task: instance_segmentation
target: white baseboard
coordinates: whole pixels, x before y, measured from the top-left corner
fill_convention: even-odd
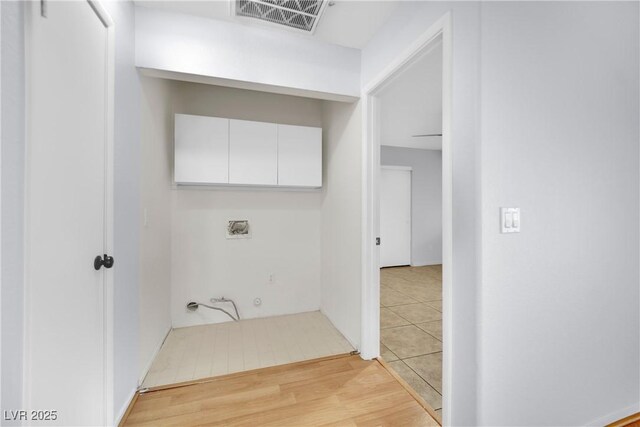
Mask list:
[[[441,259],[440,261],[433,261],[423,262],[413,263],[413,261],[410,265],[413,267],[419,267],[437,265],[441,265],[442,263]]]
[[[122,420],[137,391],[136,389],[133,389],[130,393],[124,404],[120,410],[119,410],[115,419],[115,426],[119,426],[122,421]]]
[[[604,426],[634,414],[640,412],[640,403],[635,403],[631,405],[620,409],[600,418],[584,424],[587,426],[595,426],[599,427]]]

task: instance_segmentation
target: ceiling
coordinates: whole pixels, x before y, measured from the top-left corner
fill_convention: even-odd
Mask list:
[[[327,6],[317,26],[315,33],[311,36],[303,35],[346,47],[357,48],[362,48],[395,10],[399,4],[400,0],[390,0],[386,1],[374,0],[332,0],[333,6]],[[273,28],[279,28],[273,25],[249,18],[241,18],[233,16],[231,7],[233,0],[212,0],[186,1],[172,0],[136,0],[135,3],[140,6],[149,7],[207,18],[240,22],[251,25],[261,25]],[[282,31],[293,31],[284,26]],[[300,32],[295,30],[295,34],[303,34]]]
[[[427,52],[396,77],[380,92],[379,97],[381,124],[381,145],[437,150],[442,150],[442,137],[416,137],[412,135],[437,134],[442,134],[442,45],[441,40]]]

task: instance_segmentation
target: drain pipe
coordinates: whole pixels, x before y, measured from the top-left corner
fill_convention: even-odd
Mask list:
[[[239,321],[240,317],[235,303],[233,300],[222,297],[220,298],[211,298],[211,303],[230,303],[233,305],[235,313],[235,316],[234,316],[223,308],[216,307],[206,304],[195,302],[194,301],[190,302],[186,305],[186,308],[191,311],[196,311],[200,305],[201,306],[214,310],[220,311],[224,313],[228,316],[235,321]]]

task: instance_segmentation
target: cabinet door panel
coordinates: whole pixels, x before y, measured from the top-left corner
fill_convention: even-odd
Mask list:
[[[229,127],[229,120],[222,118],[175,114],[175,179],[176,183],[193,184],[203,184],[228,183]]]
[[[322,128],[285,125],[278,125],[278,184],[284,186],[322,187]]]
[[[262,185],[277,185],[277,124],[237,120],[230,120],[229,184]]]

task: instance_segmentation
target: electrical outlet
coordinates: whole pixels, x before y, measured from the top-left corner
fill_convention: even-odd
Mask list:
[[[269,276],[269,280],[268,278],[269,284],[274,284],[275,282],[275,273],[270,273]]]

